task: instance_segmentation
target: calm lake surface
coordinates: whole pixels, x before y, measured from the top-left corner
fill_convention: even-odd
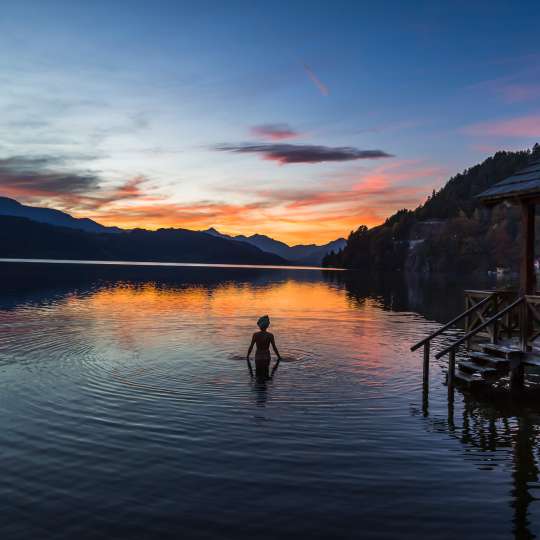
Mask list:
[[[511,405],[492,407],[458,391],[449,405],[444,381],[445,360],[432,362],[429,400],[421,390],[421,351],[410,353],[409,346],[463,309],[462,285],[392,281],[374,283],[351,272],[231,268],[115,267],[2,263],[0,269],[0,378],[2,482],[0,486],[0,523],[3,539],[292,538],[534,538],[540,531],[538,484],[540,412]],[[258,316],[269,313],[278,346],[285,358],[272,380],[262,384],[251,379],[243,359]]]

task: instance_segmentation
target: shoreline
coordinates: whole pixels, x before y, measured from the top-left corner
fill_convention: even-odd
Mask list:
[[[50,264],[96,265],[117,266],[145,266],[168,267],[185,267],[226,268],[261,269],[292,270],[343,271],[347,269],[336,268],[316,267],[317,266],[273,265],[241,264],[217,263],[168,262],[156,261],[117,261],[113,260],[109,261],[105,260],[55,259],[11,258],[0,258],[0,263]]]

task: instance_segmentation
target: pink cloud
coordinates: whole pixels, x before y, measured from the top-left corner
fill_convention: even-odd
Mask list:
[[[372,219],[377,215],[380,221],[395,210],[406,206],[413,207],[420,203],[423,198],[442,177],[444,173],[439,167],[418,164],[417,162],[402,161],[391,165],[377,167],[372,171],[359,177],[352,177],[343,185],[334,189],[316,190],[292,190],[266,191],[258,193],[262,198],[284,204],[288,211],[318,214],[335,214],[343,217],[369,213]]]
[[[529,116],[524,116],[503,120],[474,124],[463,129],[464,132],[470,135],[481,136],[525,137],[540,137],[540,115],[531,115]]]
[[[493,154],[500,150],[501,150],[500,146],[495,145],[481,144],[472,144],[471,147],[474,150],[485,153]]]
[[[300,134],[291,128],[288,124],[281,123],[279,124],[265,124],[251,127],[251,132],[254,136],[262,138],[276,141],[298,137]]]

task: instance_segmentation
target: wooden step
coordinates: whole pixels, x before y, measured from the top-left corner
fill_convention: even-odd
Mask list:
[[[495,368],[480,364],[473,361],[461,361],[458,363],[460,370],[470,373],[477,373],[484,377],[496,375],[499,371]]]
[[[522,353],[520,349],[513,347],[509,347],[504,345],[492,344],[483,344],[482,347],[483,351],[491,356],[503,358],[510,360],[515,359],[521,357]]]
[[[487,384],[486,380],[481,377],[481,376],[473,374],[467,373],[459,369],[456,369],[455,374],[455,381],[460,384],[470,387],[475,386],[479,386]]]
[[[504,358],[488,355],[490,354],[479,352],[469,352],[469,358],[473,361],[477,363],[482,365],[486,365],[492,367],[502,371],[509,369],[510,365],[510,360]]]

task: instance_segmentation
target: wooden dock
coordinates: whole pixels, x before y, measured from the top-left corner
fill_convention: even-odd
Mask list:
[[[458,384],[474,390],[501,390],[506,389],[517,390],[524,389],[527,385],[527,373],[538,373],[540,366],[540,315],[539,310],[540,296],[532,295],[517,296],[517,292],[501,291],[465,291],[465,304],[468,308],[457,317],[413,346],[411,351],[424,347],[424,357],[423,376],[426,384],[429,376],[430,353],[435,338],[443,339],[446,331],[461,327],[462,335],[444,346],[434,355],[438,359],[448,355],[447,381],[449,385]],[[536,384],[540,387],[540,379]]]
[[[433,340],[451,329],[460,328],[464,331],[461,336],[448,344],[434,355],[438,359],[448,355],[447,379],[449,388],[453,388],[455,382],[471,388],[490,388],[501,389],[508,388],[513,391],[522,391],[527,388],[526,375],[528,370],[540,366],[540,312],[540,296],[536,295],[534,260],[535,252],[535,224],[536,206],[540,201],[540,161],[533,161],[524,169],[496,184],[478,196],[485,205],[492,206],[501,203],[519,205],[522,209],[520,286],[518,291],[501,290],[491,291],[465,291],[465,310],[446,324],[411,347],[412,352],[423,346],[424,354],[423,374],[424,386],[428,384],[430,356]],[[463,346],[467,351],[464,359],[460,357],[456,364],[456,354]]]

